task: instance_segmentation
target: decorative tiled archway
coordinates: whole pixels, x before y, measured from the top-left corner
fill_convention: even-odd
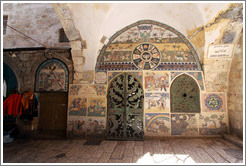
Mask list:
[[[128,26],[115,33],[109,40],[107,44],[103,46],[97,59],[96,69],[97,71],[132,70],[168,70],[168,71],[172,70],[176,71],[178,70],[182,70],[201,71],[202,70],[198,55],[195,49],[189,41],[185,36],[175,29],[165,24],[156,21],[150,20],[142,20],[132,24]]]

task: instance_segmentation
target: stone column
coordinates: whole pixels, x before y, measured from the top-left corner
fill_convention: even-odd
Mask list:
[[[78,83],[82,83],[83,77],[83,66],[85,62],[85,57],[83,55],[83,49],[81,47],[81,42],[79,39],[78,41],[74,41],[70,42],[71,47],[72,49],[71,48],[71,53],[74,65],[74,79],[73,83],[78,84]]]

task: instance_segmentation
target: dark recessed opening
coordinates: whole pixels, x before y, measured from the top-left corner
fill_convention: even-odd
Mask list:
[[[186,97],[187,95],[188,94],[183,94],[183,97]]]

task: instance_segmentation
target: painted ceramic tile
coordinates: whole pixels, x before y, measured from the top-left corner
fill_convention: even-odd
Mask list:
[[[169,94],[167,93],[145,93],[145,112],[170,112],[169,99]]]
[[[89,83],[93,83],[94,78],[94,74],[95,74],[94,70],[89,70],[87,71],[83,71],[83,76],[82,80],[85,81],[87,81]]]
[[[100,138],[101,138],[105,137],[106,119],[107,118],[102,118],[88,117],[87,120],[87,137]]]
[[[224,134],[228,132],[228,119],[227,114],[223,113],[201,113],[199,116],[199,133],[202,135],[219,135]]]
[[[80,98],[81,97],[77,98],[70,99],[71,102],[69,104],[69,115],[74,116],[86,116],[87,108],[87,98],[82,97]]]
[[[108,82],[109,82],[118,75],[122,73],[123,72],[108,72]],[[139,81],[142,81],[143,76],[143,72],[127,72],[133,75],[135,77],[139,79]]]
[[[170,117],[169,113],[146,113],[145,116],[145,135],[152,136],[161,136],[170,135]]]
[[[169,76],[167,72],[146,72],[145,75],[145,92],[169,92]]]
[[[85,137],[86,135],[86,117],[70,117],[72,116],[68,117],[68,136],[71,137]]]
[[[123,72],[108,72],[108,83],[115,77],[118,75],[122,73]]]
[[[96,72],[95,75],[95,84],[107,84],[107,72]]]
[[[142,69],[147,70],[151,69],[158,70],[201,70],[201,68],[197,53],[186,37],[179,32],[173,28],[159,22],[154,21],[150,20],[143,20],[132,24],[116,32],[109,40],[108,44],[103,46],[98,57],[98,61],[96,66],[96,70],[106,71],[107,70],[135,70]]]
[[[191,76],[195,77],[198,82],[199,86],[200,86],[201,90],[205,90],[204,89],[203,79],[202,72],[188,72],[188,74],[193,75]]]
[[[74,84],[76,85],[70,85],[69,91],[69,95],[75,96],[79,94],[79,91],[82,86],[83,85],[78,85]]]
[[[68,85],[68,71],[65,65],[60,61],[55,59],[50,59],[52,60],[48,60],[41,64],[39,68],[37,69],[36,84],[36,91],[67,91]]]
[[[94,85],[94,87],[98,96],[105,96],[106,94],[106,86],[104,85]]]
[[[104,117],[106,116],[106,102],[105,97],[98,97],[94,96],[96,97],[90,96],[92,97],[88,97],[88,116]]]
[[[171,81],[178,75],[182,74],[182,72],[171,72]]]
[[[202,104],[203,108],[202,111],[205,112],[225,112],[227,111],[226,106],[225,93],[202,93]]]
[[[174,135],[197,135],[198,133],[198,114],[171,114],[171,134]]]
[[[96,88],[95,89],[94,85],[84,84],[80,84],[83,86],[80,88],[79,95],[83,96],[86,95],[97,95]]]

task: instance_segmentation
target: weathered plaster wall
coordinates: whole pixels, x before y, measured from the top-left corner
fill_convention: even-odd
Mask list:
[[[7,24],[12,27],[28,36],[41,43],[48,47],[70,47],[69,43],[59,43],[59,29],[63,27],[53,8],[51,4],[45,3],[3,3],[3,15],[8,15],[8,20]],[[7,28],[6,35],[3,35],[3,48],[13,48],[34,47],[41,47],[44,46],[15,31],[8,27]]]
[[[244,72],[243,67],[243,59],[244,61],[243,55],[244,57],[243,50],[243,34],[235,48],[235,52],[232,59],[231,64],[229,78],[228,99],[228,111],[229,115],[230,129],[231,133],[243,138],[243,129],[244,131],[243,122],[243,94],[243,76]]]

